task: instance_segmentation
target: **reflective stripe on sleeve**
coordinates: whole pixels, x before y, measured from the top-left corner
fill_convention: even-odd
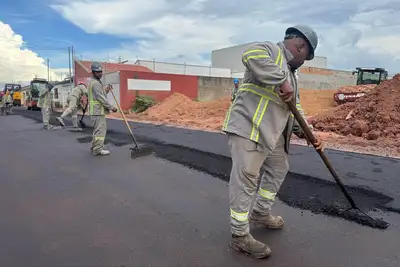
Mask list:
[[[253,49],[255,50],[250,50],[243,53],[242,57],[244,62],[248,62],[248,60],[253,59],[261,59],[270,58],[270,57],[266,50],[258,49]]]

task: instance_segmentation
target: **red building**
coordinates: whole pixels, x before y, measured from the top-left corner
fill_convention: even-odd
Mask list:
[[[143,66],[130,64],[124,64],[108,63],[102,62],[106,83],[111,83],[123,110],[129,110],[138,92],[139,95],[149,95],[154,97],[157,101],[161,101],[168,97],[174,93],[181,93],[192,99],[196,99],[198,95],[198,76],[157,73]],[[75,81],[92,76],[91,75],[90,66],[92,62],[90,61],[85,61],[75,60],[74,65],[75,74],[76,78]]]

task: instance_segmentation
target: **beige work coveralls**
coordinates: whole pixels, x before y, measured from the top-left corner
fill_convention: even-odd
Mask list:
[[[7,114],[11,114],[12,109],[13,99],[11,95],[9,94],[5,94],[0,102],[0,114],[2,115]],[[7,103],[11,104],[8,106],[6,106],[6,102]]]
[[[93,133],[93,137],[91,147],[93,154],[98,154],[102,151],[104,147],[104,143],[107,131],[107,124],[105,115],[110,113],[110,111],[114,108],[109,102],[107,98],[107,93],[101,81],[93,77],[89,83],[88,93],[89,109],[89,114],[91,118],[94,125]]]
[[[254,194],[258,193],[254,209],[262,215],[268,214],[282,183],[287,175],[289,168],[287,156],[290,140],[292,133],[302,136],[300,128],[287,106],[280,98],[278,94],[279,88],[287,79],[293,87],[296,98],[296,106],[304,117],[299,101],[299,93],[294,73],[290,69],[287,62],[294,58],[282,43],[263,42],[252,45],[242,54],[242,62],[246,67],[243,82],[239,89],[237,96],[228,112],[222,129],[228,136],[232,162],[232,167],[229,186],[231,230],[234,235],[243,236],[249,233],[249,224],[248,219]],[[260,181],[260,169],[264,170]]]
[[[49,129],[51,128],[50,121],[49,123],[52,110],[53,92],[47,88],[47,85],[46,88],[40,89],[39,94],[39,98],[38,105],[41,109],[43,125],[44,130],[45,129]]]

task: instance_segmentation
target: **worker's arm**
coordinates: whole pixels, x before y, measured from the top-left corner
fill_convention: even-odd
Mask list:
[[[80,86],[82,93],[82,94],[87,96],[88,94],[88,92],[87,87],[81,84],[78,86]]]
[[[100,102],[106,109],[111,110],[115,108],[111,105],[106,97],[103,93],[103,89],[101,84],[97,82],[95,82],[92,86],[93,95],[94,99]]]
[[[43,88],[39,90],[39,97],[42,98],[44,97],[50,92],[48,88],[46,87],[47,88]]]
[[[253,45],[246,49],[242,55],[242,62],[251,73],[253,78],[257,81],[265,84],[277,86],[283,84],[286,80],[288,76],[288,72],[283,70],[278,64],[280,62],[274,63],[278,60],[271,57],[272,45],[267,43]]]

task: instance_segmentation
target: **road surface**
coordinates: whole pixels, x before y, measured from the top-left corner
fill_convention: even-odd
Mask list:
[[[358,266],[363,267],[388,266],[399,266],[400,261],[398,249],[400,244],[399,235],[400,216],[396,213],[385,214],[385,218],[393,224],[388,230],[383,231],[361,226],[345,220],[315,214],[288,206],[278,201],[274,207],[274,212],[285,217],[286,225],[282,231],[269,231],[259,228],[253,229],[253,235],[271,245],[273,256],[265,261],[253,260],[229,249],[229,226],[227,190],[226,181],[166,160],[161,157],[173,157],[173,149],[166,153],[133,160],[129,158],[129,149],[120,142],[117,147],[110,144],[111,157],[92,157],[88,150],[88,133],[73,133],[65,130],[53,131],[41,131],[41,125],[31,120],[18,116],[0,117],[0,133],[2,137],[2,152],[0,164],[2,172],[0,183],[0,212],[1,245],[0,266],[220,266],[290,266],[305,267]]]

